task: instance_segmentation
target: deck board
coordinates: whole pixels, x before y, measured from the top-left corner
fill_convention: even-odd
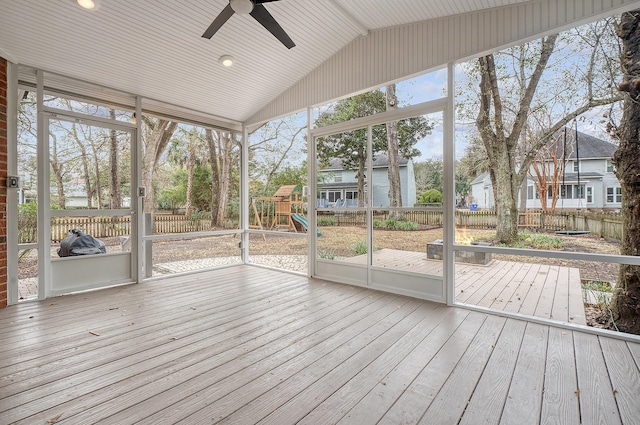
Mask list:
[[[250,266],[229,268],[11,306],[0,311],[0,423],[41,424],[60,415],[58,423],[153,424],[186,423],[341,423],[553,423],[635,423],[640,416],[636,390],[640,389],[639,344],[498,316]],[[514,279],[498,296],[519,294],[527,277],[550,278],[535,266],[515,266]],[[495,283],[501,282],[506,274],[496,274]],[[496,286],[486,297],[495,298]]]
[[[457,302],[540,317],[579,324],[586,324],[579,270],[576,268],[498,260],[493,260],[486,265],[479,265],[457,262],[454,269],[456,282],[455,293]],[[374,264],[379,267],[422,273],[442,277],[442,261],[427,259],[425,253],[413,252],[390,249],[380,249],[374,253]],[[341,260],[366,265],[366,254]]]

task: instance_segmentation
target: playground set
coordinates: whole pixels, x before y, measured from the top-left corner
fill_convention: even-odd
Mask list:
[[[266,230],[284,230],[296,232],[300,231],[305,233],[308,229],[308,222],[304,214],[304,204],[302,191],[299,185],[286,185],[281,187],[270,197],[259,197],[252,199],[250,206],[253,212],[253,222],[250,227],[255,229]]]

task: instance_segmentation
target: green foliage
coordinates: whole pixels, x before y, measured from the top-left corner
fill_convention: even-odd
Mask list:
[[[386,219],[384,223],[384,227],[389,230],[396,230],[398,225],[398,220],[394,219]]]
[[[418,202],[422,204],[441,203],[443,202],[443,196],[441,192],[436,189],[430,189],[419,196]]]
[[[319,250],[318,253],[318,257],[322,259],[331,260],[335,260],[336,256],[335,252],[332,250]]]
[[[593,302],[601,308],[609,304],[612,298],[613,290],[609,282],[597,281],[590,280],[582,283],[583,299],[584,303],[589,304],[593,304]]]
[[[317,225],[320,226],[333,226],[336,224],[336,220],[332,217],[325,217],[321,216],[317,218]]]
[[[403,220],[397,222],[396,227],[397,230],[406,231],[413,231],[418,230],[419,227],[417,223],[412,221]]]
[[[416,189],[418,193],[425,192],[431,189],[435,189],[441,192],[443,191],[443,185],[442,181],[443,171],[443,161],[438,159],[430,159],[414,163],[414,171],[416,182]]]
[[[326,166],[333,160],[339,160],[344,169],[355,170],[364,170],[367,156],[367,129],[360,129],[319,138],[317,142],[317,153],[321,166]],[[320,114],[316,121],[316,126],[321,127],[372,115],[386,110],[386,96],[381,90],[376,90],[364,93],[339,101],[329,110]],[[398,122],[397,128],[398,134],[398,150],[401,156],[411,159],[417,156],[420,152],[413,146],[431,131],[431,126],[424,117],[417,117]],[[386,125],[375,125],[372,130],[373,148],[372,156],[375,157],[378,153],[387,151],[387,138]],[[359,172],[358,176],[360,188],[364,185],[364,174]]]
[[[18,243],[32,243],[37,241],[37,203],[27,203],[18,205]]]
[[[385,227],[385,223],[384,222],[380,220],[374,219],[372,223],[374,229],[375,228],[383,228]]]
[[[562,248],[562,240],[557,236],[539,233],[519,232],[516,239],[508,247],[519,248],[539,249],[546,250],[557,250]],[[506,246],[501,244],[498,246]]]
[[[368,250],[367,242],[362,240],[360,241],[356,241],[351,248],[352,253],[355,255],[362,255],[367,254]]]

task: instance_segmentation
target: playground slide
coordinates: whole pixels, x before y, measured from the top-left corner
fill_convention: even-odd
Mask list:
[[[308,231],[308,222],[305,217],[300,214],[294,213],[292,215],[293,220],[294,220],[301,224],[305,230],[306,231]],[[321,232],[317,229],[317,237],[321,236]]]

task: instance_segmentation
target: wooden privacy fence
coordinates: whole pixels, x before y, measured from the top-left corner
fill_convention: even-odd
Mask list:
[[[621,240],[623,235],[622,215],[614,213],[595,213],[583,212],[557,213],[528,212],[519,214],[519,227],[548,231],[587,232],[602,237]],[[131,217],[54,217],[51,222],[51,240],[58,243],[73,229],[79,229],[98,238],[128,236],[131,232]],[[188,218],[183,215],[153,215],[153,233],[157,234],[197,232],[210,229],[210,218]],[[474,229],[494,229],[496,225],[496,213],[491,211],[478,211],[456,210],[456,226]],[[443,213],[439,210],[404,211],[404,219],[415,222],[421,225],[443,226]],[[361,212],[340,210],[330,214],[323,214],[318,217],[331,217],[337,226],[353,226],[366,225],[365,214]],[[389,211],[374,211],[374,220],[383,221],[389,219]],[[28,231],[23,228],[21,232]]]
[[[129,236],[131,232],[131,216],[123,216],[121,217],[56,217],[51,220],[51,240],[54,242],[60,242],[68,233],[71,229],[78,229],[97,238],[102,238],[124,236]],[[154,215],[153,234],[180,233],[186,233],[206,230],[210,229],[211,219],[189,218],[183,215]]]

